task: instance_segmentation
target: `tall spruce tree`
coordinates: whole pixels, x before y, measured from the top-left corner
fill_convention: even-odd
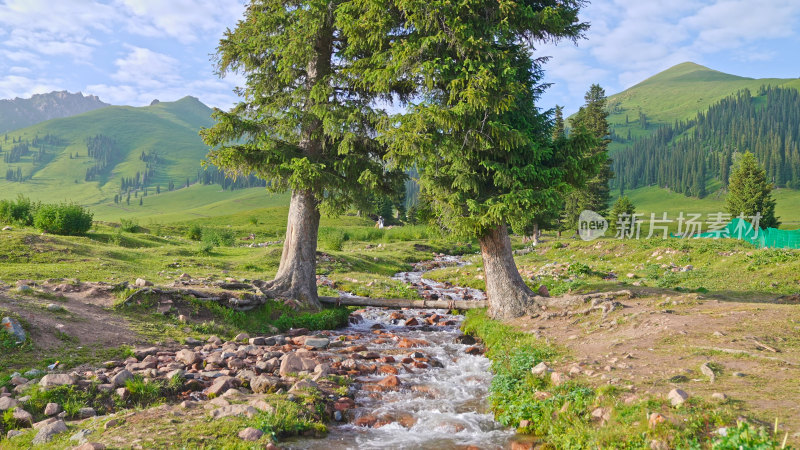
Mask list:
[[[614,175],[611,169],[611,161],[608,157],[609,127],[607,120],[608,114],[606,107],[607,102],[604,89],[597,84],[593,84],[585,95],[585,103],[571,119],[570,123],[573,130],[584,129],[597,139],[598,144],[588,151],[602,162],[595,176],[589,180],[584,188],[575,190],[569,193],[564,211],[565,221],[568,227],[577,230],[578,217],[583,210],[590,210],[605,216],[609,206],[610,196],[610,181]]]
[[[375,139],[375,125],[384,113],[374,107],[377,94],[362,86],[361,73],[353,68],[360,58],[370,58],[371,46],[380,47],[388,38],[382,33],[358,36],[359,47],[350,44],[348,31],[357,18],[341,13],[348,8],[348,1],[252,0],[235,30],[227,30],[217,49],[217,67],[221,76],[232,72],[245,76],[245,86],[236,89],[242,100],[230,112],[215,110],[216,125],[201,132],[204,141],[213,148],[208,157],[210,162],[233,176],[253,173],[269,181],[268,188],[280,192],[292,190],[285,238],[279,267],[274,279],[260,287],[265,294],[273,297],[295,299],[306,308],[319,308],[316,284],[316,250],[321,207],[336,214],[351,205],[366,205],[371,193],[390,195],[400,188],[405,177],[401,170],[387,171],[383,162],[385,150]],[[380,20],[389,24],[393,18],[384,11]],[[384,95],[390,96],[395,92],[386,88]]]
[[[731,174],[726,201],[726,208],[731,215],[736,216],[743,214],[747,216],[754,216],[758,213],[761,217],[759,224],[762,228],[772,227],[776,228],[781,224],[775,214],[775,201],[772,197],[771,192],[774,186],[767,181],[766,171],[760,166],[752,153],[747,152],[738,160],[738,165]]]
[[[525,284],[516,267],[511,249],[507,225],[519,232],[526,230],[539,215],[558,206],[564,186],[569,183],[581,184],[595,164],[586,149],[597,145],[596,139],[583,129],[567,139],[552,140],[552,120],[536,108],[536,101],[543,88],[541,60],[533,56],[535,42],[579,38],[588,25],[578,21],[578,11],[583,2],[567,0],[505,1],[501,2],[432,0],[423,3],[395,2],[406,22],[397,39],[382,59],[386,68],[377,70],[392,73],[387,79],[415,81],[416,96],[405,112],[386,122],[383,135],[391,151],[391,161],[409,166],[415,163],[420,170],[421,193],[434,209],[441,224],[458,234],[478,236],[485,272],[490,315],[500,318],[520,316],[535,306],[538,298]]]

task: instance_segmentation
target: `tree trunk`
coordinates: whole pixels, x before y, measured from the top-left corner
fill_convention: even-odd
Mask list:
[[[537,246],[539,243],[540,232],[538,223],[534,223],[533,233],[532,240],[534,246]]]
[[[293,191],[291,199],[285,238],[279,268],[273,281],[264,284],[261,288],[263,294],[273,298],[298,300],[303,308],[312,309],[317,309],[321,307],[317,293],[316,278],[316,253],[318,232],[320,217],[317,201],[312,193],[308,191]]]
[[[527,313],[536,305],[534,293],[524,282],[516,267],[512,252],[510,239],[506,225],[501,225],[489,231],[479,239],[484,267],[486,286],[486,291],[489,307],[489,314],[492,318],[503,319],[518,317]]]
[[[285,239],[279,268],[274,280],[264,285],[262,291],[265,295],[275,298],[287,298],[297,300],[304,309],[321,309],[316,284],[316,253],[319,223],[320,219],[319,205],[312,189],[292,192]],[[331,73],[331,61],[333,50],[333,16],[331,3],[324,19],[325,23],[317,34],[314,44],[314,54],[309,61],[306,70],[306,87],[310,95],[315,85]],[[318,118],[310,115],[308,122],[303,125],[299,146],[305,156],[313,158],[319,156],[322,151],[322,137],[319,132],[323,122]],[[307,112],[316,102],[310,97],[306,106]]]

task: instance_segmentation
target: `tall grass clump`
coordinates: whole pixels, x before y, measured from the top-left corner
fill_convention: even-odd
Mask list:
[[[202,230],[202,235],[201,242],[207,245],[211,245],[215,247],[229,247],[234,245],[236,240],[232,231],[228,230],[220,229],[207,228]]]

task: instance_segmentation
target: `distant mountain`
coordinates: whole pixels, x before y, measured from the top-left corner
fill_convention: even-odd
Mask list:
[[[73,116],[97,109],[106,107],[110,105],[101,101],[96,95],[84,95],[80,92],[72,94],[66,91],[55,91],[45,94],[35,94],[30,99],[17,98],[10,100],[0,100],[0,134],[10,131],[27,127],[51,119]]]
[[[201,128],[213,126],[212,110],[194,97],[185,97],[175,102],[160,102],[145,107],[111,106],[74,116],[50,120],[39,124],[0,135],[0,198],[12,198],[21,193],[36,200],[49,201],[74,201],[85,205],[114,204],[128,206],[128,194],[131,207],[138,207],[140,197],[182,188],[188,183],[219,183],[230,188],[230,181],[214,168],[204,169],[201,165],[209,150],[198,134]],[[239,188],[247,185],[249,179],[240,177],[237,181]]]

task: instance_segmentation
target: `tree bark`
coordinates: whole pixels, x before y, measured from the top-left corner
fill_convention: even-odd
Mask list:
[[[496,319],[507,319],[521,316],[531,311],[536,305],[534,292],[526,285],[518,271],[512,253],[511,244],[506,225],[501,225],[490,230],[479,239],[485,274],[487,299],[489,306],[489,315]]]
[[[316,279],[316,255],[318,232],[320,217],[317,201],[313,194],[308,191],[293,191],[291,199],[285,238],[279,268],[273,280],[259,287],[263,294],[272,298],[297,300],[301,307],[308,309],[317,309],[321,308],[317,292]]]

